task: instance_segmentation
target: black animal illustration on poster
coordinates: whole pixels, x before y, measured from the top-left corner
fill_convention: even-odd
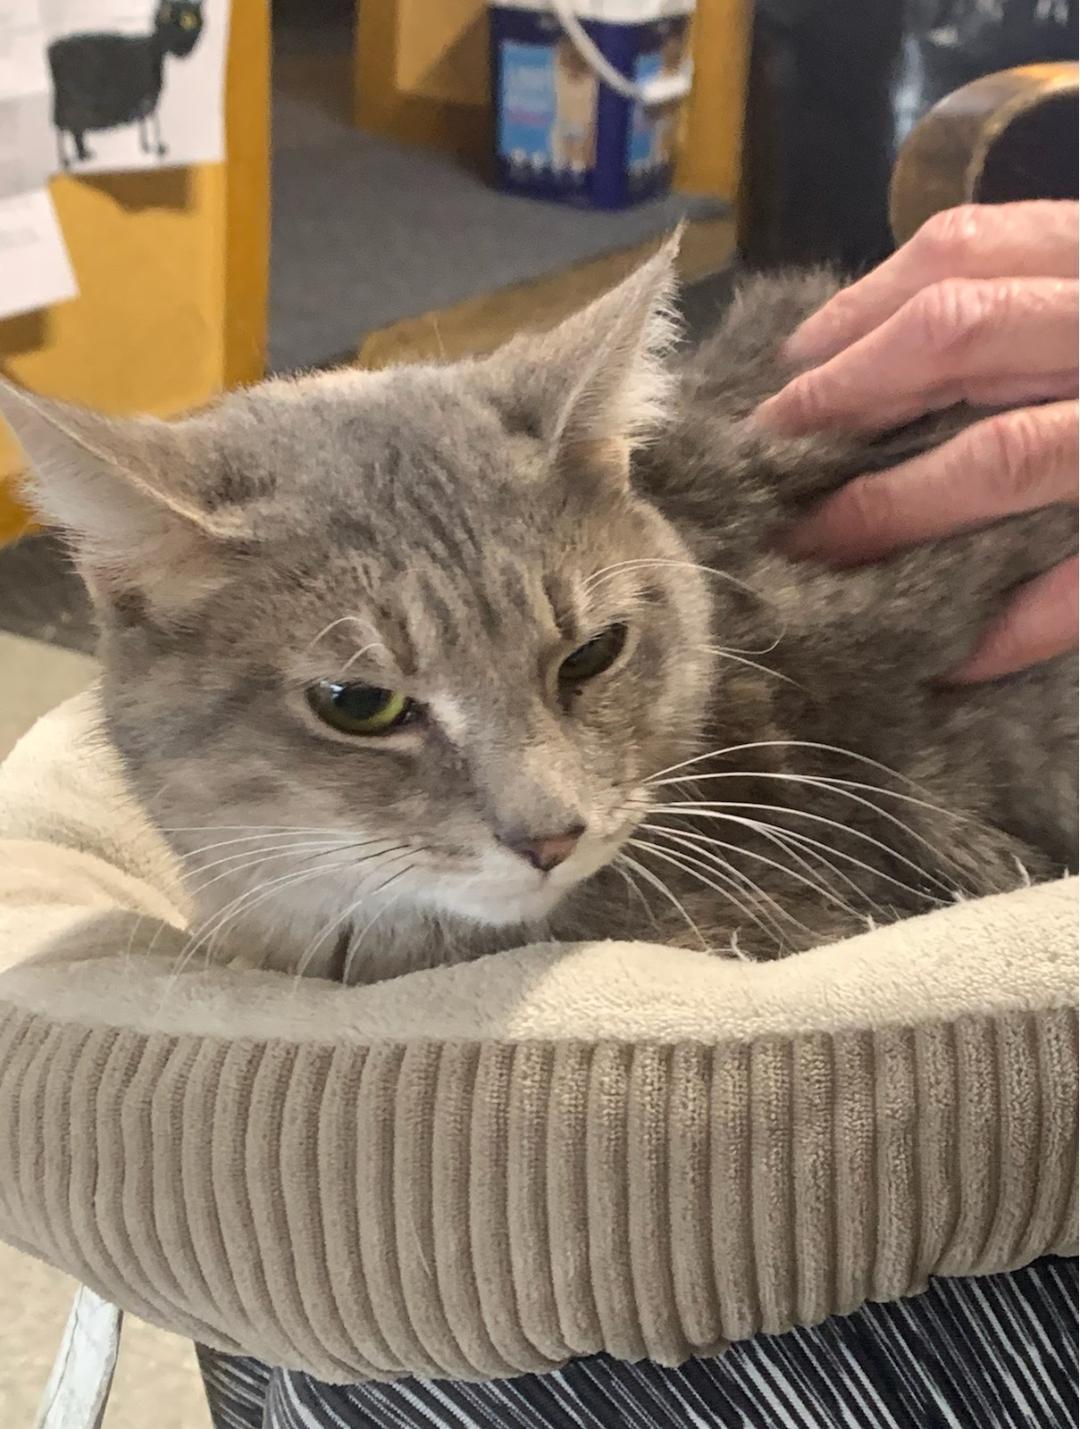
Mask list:
[[[47,51],[53,82],[53,115],[59,159],[63,169],[94,157],[86,145],[86,133],[138,124],[141,151],[164,157],[168,151],[161,132],[159,107],[166,70],[166,55],[181,59],[191,54],[204,26],[201,0],[160,0],[149,34],[133,35],[114,32],[78,33],[53,41]],[[65,136],[69,136],[75,152],[71,156]]]

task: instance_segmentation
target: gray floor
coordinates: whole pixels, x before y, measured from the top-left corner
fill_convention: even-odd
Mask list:
[[[701,216],[722,211],[716,200],[678,196],[616,213],[580,209],[498,193],[452,159],[437,152],[402,146],[356,130],[348,121],[351,77],[347,34],[334,27],[297,29],[279,25],[275,31],[276,52],[270,314],[270,366],[277,371],[312,366],[355,351],[361,338],[373,328],[551,271],[671,229],[681,215]]]

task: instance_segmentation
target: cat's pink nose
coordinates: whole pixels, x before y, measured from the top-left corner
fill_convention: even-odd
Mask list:
[[[537,837],[529,835],[507,838],[505,843],[536,869],[547,872],[566,860],[572,853],[584,831],[584,825],[579,824],[558,834]]]

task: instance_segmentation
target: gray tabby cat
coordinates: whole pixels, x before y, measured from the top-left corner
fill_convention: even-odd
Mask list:
[[[1074,549],[1073,524],[1064,511],[1036,513],[843,573],[790,562],[772,549],[773,535],[811,500],[860,471],[887,465],[939,437],[949,419],[884,438],[768,439],[747,417],[783,381],[777,345],[836,285],[821,275],[749,282],[714,335],[690,356],[672,359],[672,244],[613,291],[548,334],[522,336],[485,360],[269,381],[178,422],[109,420],[4,387],[0,403],[30,456],[40,510],[66,529],[101,618],[104,722],[140,798],[183,862],[191,895],[191,955],[249,956],[268,965],[357,982],[546,938],[641,937],[766,958],[1063,870],[1075,850],[1075,660],[1063,659],[986,687],[950,689],[935,682],[964,655],[1009,588]]]

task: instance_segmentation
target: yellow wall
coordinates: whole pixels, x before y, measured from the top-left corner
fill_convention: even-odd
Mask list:
[[[0,371],[32,389],[112,412],[145,411],[167,416],[202,402],[226,386],[259,378],[264,367],[268,249],[268,135],[269,35],[265,0],[233,0],[227,79],[227,163],[192,168],[85,178],[56,177],[50,187],[78,280],[79,296],[70,303],[0,322]],[[0,431],[0,540],[15,534],[26,520],[14,497],[12,478],[20,460],[15,446]]]
[[[687,106],[675,176],[676,187],[686,192],[710,194],[734,201],[738,189],[750,35],[750,0],[699,0],[693,23],[694,86]]]

